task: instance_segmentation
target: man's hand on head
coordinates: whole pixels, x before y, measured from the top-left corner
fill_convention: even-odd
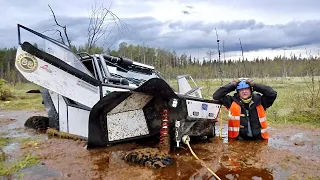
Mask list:
[[[233,83],[236,87],[240,81],[240,79],[235,79],[237,80],[233,80]]]
[[[250,85],[252,88],[254,85],[254,81],[251,79],[246,79],[246,83]]]

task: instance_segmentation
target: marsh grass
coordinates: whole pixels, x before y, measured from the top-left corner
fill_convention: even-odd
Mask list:
[[[43,104],[42,103],[42,98],[40,93],[26,93],[27,91],[35,89],[39,89],[39,86],[32,83],[22,83],[14,85],[9,84],[3,85],[6,89],[9,89],[13,96],[5,100],[0,100],[0,110],[43,110],[45,109]]]
[[[19,172],[19,171],[28,167],[34,165],[38,164],[40,162],[39,158],[38,158],[31,153],[35,149],[38,149],[38,143],[39,143],[37,139],[27,138],[15,138],[3,136],[1,136],[0,139],[0,148],[1,152],[0,157],[0,177],[10,177],[14,174]],[[30,149],[30,150],[17,159],[15,159],[12,161],[6,161],[7,157],[7,153],[6,155],[2,150],[2,148],[8,145],[13,142],[17,142],[21,144],[23,149],[29,147]],[[18,177],[22,177],[24,175],[22,174],[18,174]]]
[[[272,123],[306,123],[320,125],[320,104],[317,100],[316,106],[311,108],[309,105],[311,100],[311,93],[306,86],[311,84],[311,77],[290,77],[288,78],[253,78],[256,83],[262,83],[271,86],[277,91],[278,95],[274,103],[267,111],[268,120]],[[0,109],[11,110],[21,110],[25,109],[36,110],[44,110],[44,106],[42,104],[42,99],[40,94],[32,94],[26,93],[28,90],[39,89],[39,86],[31,83],[27,83],[23,84],[18,84],[14,86],[12,85],[9,86],[13,93],[14,97],[11,101],[0,101]],[[212,99],[212,93],[221,86],[221,79],[195,79],[196,84],[201,88],[203,98]],[[176,80],[170,80],[169,83],[178,91]],[[223,119],[226,119],[227,110],[224,108],[222,109],[223,115]],[[223,85],[234,80],[232,79],[223,79]],[[315,92],[319,89],[319,85],[316,84]],[[230,95],[235,94],[232,91]],[[316,77],[317,81],[320,77]],[[319,83],[319,81],[315,82]]]
[[[318,101],[315,107],[311,108],[309,106],[311,99],[311,94],[306,85],[311,85],[311,78],[305,77],[291,77],[289,78],[252,78],[257,83],[262,83],[270,86],[274,88],[278,93],[277,98],[274,103],[267,111],[267,116],[270,123],[305,123],[312,124],[320,126],[320,104]],[[212,99],[212,95],[221,85],[220,79],[213,79],[201,80],[197,79],[195,81],[198,86],[201,87],[203,98]],[[227,121],[227,112],[226,108],[222,108],[223,115],[223,119]],[[177,91],[177,82],[171,79],[170,83]],[[233,79],[223,79],[223,85],[233,81]],[[315,91],[319,90],[319,86],[317,83]],[[228,94],[233,95],[234,91]]]
[[[38,158],[31,154],[33,153],[30,152],[17,159],[12,163],[8,164],[2,163],[0,163],[0,177],[3,176],[9,177],[13,175],[15,173],[20,172],[18,171],[24,169],[27,167],[38,164],[40,161]],[[19,174],[18,176],[24,176],[20,174]]]

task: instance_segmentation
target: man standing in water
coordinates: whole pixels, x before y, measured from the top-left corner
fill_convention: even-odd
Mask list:
[[[238,79],[233,82],[219,88],[213,95],[213,99],[217,100],[229,110],[228,117],[228,138],[235,139],[249,139],[253,140],[258,139],[268,139],[269,135],[267,130],[267,126],[266,111],[272,105],[275,100],[277,96],[277,92],[272,88],[268,86],[262,84],[254,83],[254,81],[250,79]],[[227,94],[235,90],[237,91],[233,96],[227,95]],[[254,94],[253,91],[259,92]]]

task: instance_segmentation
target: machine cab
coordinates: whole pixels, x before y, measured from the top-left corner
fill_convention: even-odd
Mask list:
[[[153,66],[148,65],[139,63],[122,57],[115,57],[104,54],[100,54],[90,55],[86,53],[78,53],[80,60],[93,75],[96,79],[100,81],[104,84],[112,84],[122,86],[127,86],[135,88],[141,85],[148,80],[152,78],[160,78],[159,74],[155,71]]]

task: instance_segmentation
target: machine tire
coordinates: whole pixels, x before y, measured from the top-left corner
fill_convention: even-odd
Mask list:
[[[215,133],[215,126],[213,126],[212,134],[211,135],[207,135],[208,140],[210,138],[212,138],[216,136]]]

